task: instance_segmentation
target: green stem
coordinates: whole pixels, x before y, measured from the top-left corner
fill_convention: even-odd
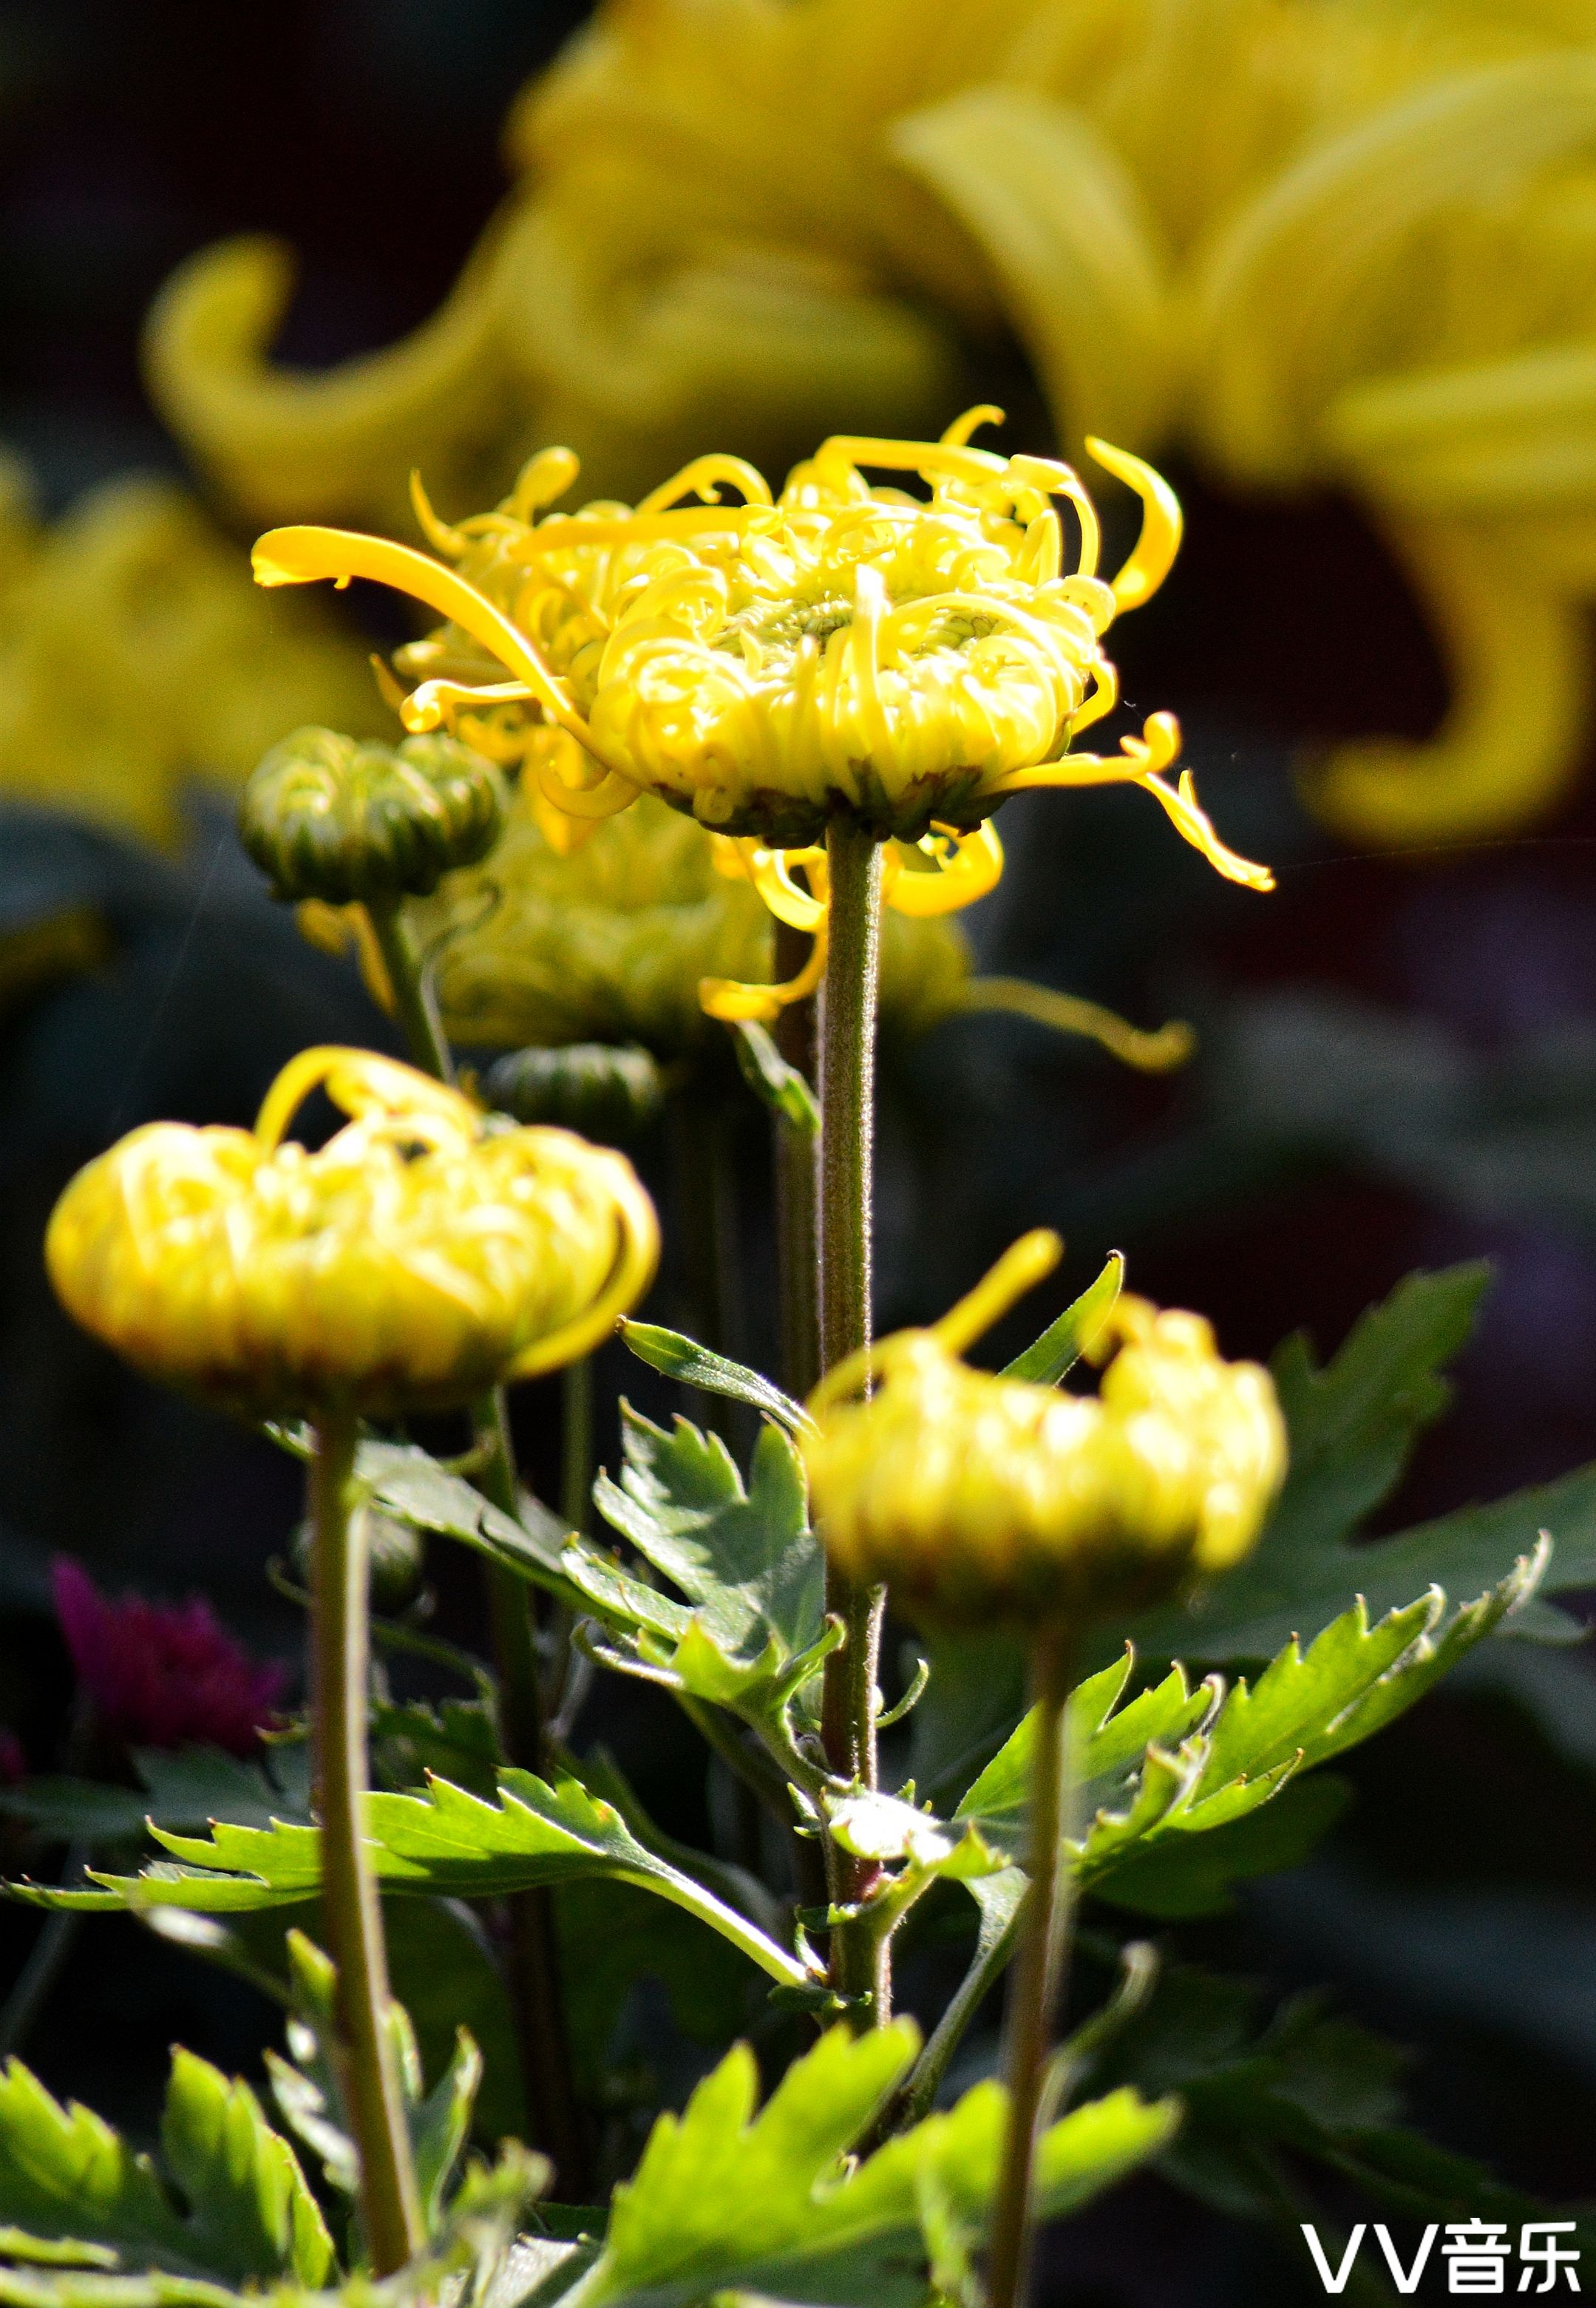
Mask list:
[[[568,2200],[581,2200],[586,2188],[586,2144],[571,2061],[560,1983],[554,1908],[547,1886],[511,1894],[503,1904],[505,1964],[530,2129],[555,2162],[556,2183]],[[542,1775],[546,1766],[543,1694],[529,1590],[504,1567],[489,1564],[487,1571],[488,1610],[498,1693],[498,1732],[501,1752],[511,1765]],[[417,1065],[447,1084],[456,1079],[452,1054],[402,900],[370,901],[367,909],[394,996],[395,1011]],[[473,1426],[483,1458],[474,1486],[513,1520],[517,1511],[517,1486],[505,1389],[497,1386],[472,1406]]]
[[[814,1135],[779,1115],[772,1118],[781,1382],[788,1392],[801,1401],[820,1377],[817,1146]],[[772,1032],[781,1055],[814,1086],[815,1057],[815,1014],[812,998],[785,1007]],[[775,925],[774,958],[776,981],[783,983],[798,974],[810,942],[805,934],[780,922]]]
[[[455,1081],[455,1072],[434,991],[428,979],[401,899],[368,900],[366,906],[393,995],[396,1015],[417,1066],[451,1085]]]
[[[425,2241],[421,2209],[388,2014],[390,1999],[380,1902],[363,1828],[367,1789],[368,1602],[365,1511],[352,1497],[358,1423],[341,1414],[318,1421],[309,1477],[310,1509],[314,1530],[314,1699],[324,1919],[330,1951],[337,1970],[335,2022],[342,2086],[359,2160],[361,2216],[373,2270],[379,2278],[395,2273],[415,2255]]]
[[[820,1015],[821,1143],[819,1166],[820,1342],[822,1367],[828,1370],[870,1342],[871,1242],[875,1057],[882,853],[876,840],[847,820],[838,820],[828,835],[830,891],[828,957]],[[886,1590],[857,1584],[828,1563],[825,1605],[842,1622],[847,1640],[825,1662],[821,1734],[833,1773],[868,1788],[877,1782],[876,1724],[880,1640]],[[868,1998],[868,2025],[886,2025],[891,2007],[890,1936],[861,1918],[841,1924],[833,1934],[833,1983],[843,1994]],[[833,1847],[827,1855],[834,1899],[850,1906],[867,1895],[873,1870]]]
[[[1066,1721],[1071,1673],[1066,1646],[1054,1635],[1043,1634],[1032,1652],[1032,1673],[1036,1708],[1031,1782],[1030,1886],[1020,1916],[1021,1938],[1007,2024],[1008,2122],[994,2213],[987,2290],[989,2308],[1018,2308],[1027,2283],[1033,2227],[1031,2193],[1039,2109],[1055,2013],[1063,1985],[1074,1880],[1061,1864],[1061,1842],[1073,1805],[1074,1770]]]

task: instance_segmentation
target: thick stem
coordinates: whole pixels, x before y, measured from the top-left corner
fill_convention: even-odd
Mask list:
[[[1030,1884],[1020,1918],[1021,1937],[1007,2023],[1008,2122],[993,2218],[988,2286],[988,2308],[1018,2308],[1027,2283],[1032,2238],[1031,2189],[1040,2099],[1056,2011],[1064,1981],[1074,1881],[1061,1864],[1061,1843],[1073,1807],[1074,1766],[1066,1722],[1071,1675],[1066,1648],[1057,1638],[1045,1634],[1038,1640],[1031,1658],[1036,1711],[1031,1784]]]
[[[529,2124],[534,2141],[554,2160],[556,2185],[565,2201],[582,2201],[588,2175],[586,2140],[571,2061],[561,1985],[553,1896],[547,1886],[510,1894],[503,1904],[507,1975]],[[529,1589],[512,1572],[497,1564],[488,1566],[490,1623],[499,1697],[498,1744],[509,1764],[546,1777],[548,1765],[541,1683]],[[477,1485],[494,1505],[513,1517],[515,1511],[515,1480],[504,1394],[497,1389],[476,1407],[477,1433],[492,1447]]]
[[[352,1417],[341,1416],[318,1422],[309,1477],[310,1506],[315,1537],[313,1588],[315,1730],[325,1930],[337,1976],[335,2021],[341,2080],[359,2160],[361,2218],[374,2272],[381,2278],[402,2268],[424,2242],[422,2215],[394,2049],[386,2021],[390,1999],[380,1901],[363,1830],[367,1789],[368,1606],[365,1511],[351,1497],[358,1426]]]
[[[817,1143],[813,1134],[779,1115],[772,1119],[781,1382],[789,1394],[801,1400],[820,1377]],[[773,1029],[781,1055],[813,1085],[815,1067],[815,1012],[812,998],[784,1008]],[[775,924],[774,977],[781,983],[798,975],[810,943],[806,934],[781,923]]]
[[[827,1370],[869,1343],[870,1333],[874,1078],[882,854],[879,844],[849,821],[838,820],[829,832],[830,922],[828,956],[820,1016],[820,1341],[822,1367]],[[832,1771],[870,1788],[876,1785],[876,1717],[879,1648],[886,1590],[858,1585],[828,1563],[825,1607],[842,1621],[847,1641],[825,1663],[822,1736]],[[840,1993],[869,1998],[868,2024],[884,2026],[890,2016],[889,1940],[863,1919],[840,1924],[833,1936],[833,1980]],[[870,1868],[833,1847],[827,1860],[834,1899],[855,1905],[869,1890]]]
[[[454,1067],[435,995],[425,970],[401,899],[369,900],[366,907],[394,998],[395,1015],[407,1041],[415,1064],[448,1084],[455,1081]]]

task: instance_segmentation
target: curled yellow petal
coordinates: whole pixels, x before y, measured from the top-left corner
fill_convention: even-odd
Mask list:
[[[1137,1071],[1159,1074],[1186,1064],[1195,1049],[1195,1036],[1186,1021],[1175,1020],[1152,1031],[1137,1029],[1109,1009],[1085,998],[1011,977],[971,977],[962,988],[958,1007],[968,1012],[997,1012],[1026,1017],[1056,1031],[1092,1039],[1117,1059]]]
[[[1119,756],[1069,755],[1058,762],[1008,774],[1002,789],[1012,792],[1037,788],[1067,788],[1125,782],[1139,785],[1157,799],[1181,834],[1226,878],[1262,892],[1274,888],[1273,875],[1268,867],[1244,858],[1223,843],[1198,802],[1190,771],[1183,772],[1178,787],[1171,789],[1158,773],[1173,764],[1180,747],[1180,729],[1175,716],[1160,712],[1147,718],[1142,736],[1125,736]]]
[[[1164,478],[1145,461],[1094,436],[1088,436],[1086,445],[1093,460],[1133,489],[1142,501],[1143,517],[1136,545],[1111,582],[1117,607],[1124,611],[1139,606],[1160,589],[1178,556],[1183,533],[1184,516],[1178,496]]]
[[[824,920],[815,931],[812,951],[802,970],[792,979],[780,984],[763,985],[710,977],[700,980],[699,1003],[705,1014],[727,1022],[775,1022],[783,1009],[815,994],[824,977],[827,952],[827,940]]]
[[[1004,859],[1001,843],[990,820],[967,834],[939,827],[915,847],[936,862],[936,871],[928,873],[910,869],[898,850],[888,849],[883,877],[883,900],[893,910],[908,917],[923,918],[960,911],[989,893],[1002,877]]]

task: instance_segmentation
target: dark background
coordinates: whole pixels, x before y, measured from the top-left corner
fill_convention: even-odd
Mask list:
[[[1556,1474],[1596,1454],[1596,1251],[1567,1201],[1540,1215],[1522,1193],[1462,1193],[1382,1144],[1378,1109],[1353,1132],[1298,1119],[1316,1084],[1270,1076],[1271,1150],[1248,1156],[1225,1122],[1236,1017],[1284,990],[1373,1004],[1401,1024],[1393,1101],[1427,1030],[1478,1061],[1596,1015],[1596,827],[1591,779],[1559,820],[1480,848],[1374,860],[1338,852],[1294,798],[1292,750],[1359,731],[1426,733],[1445,705],[1443,675],[1401,578],[1351,507],[1228,502],[1180,471],[1188,547],[1160,602],[1115,632],[1127,700],[1182,712],[1207,802],[1238,847],[1279,862],[1280,892],[1264,900],[1219,884],[1138,796],[1031,799],[1004,815],[1010,874],[971,928],[993,964],[1116,1001],[1145,1023],[1178,1009],[1204,1029],[1205,1061],[1177,1083],[1145,1084],[1014,1023],[946,1026],[890,1071],[883,1127],[883,1321],[931,1313],[1023,1223],[1062,1222],[1081,1280],[1117,1240],[1139,1288],[1211,1313],[1229,1352],[1263,1354],[1299,1324],[1326,1350],[1409,1268],[1488,1254],[1498,1275],[1449,1421],[1428,1440],[1386,1527]],[[60,0],[0,10],[0,432],[33,466],[47,508],[128,466],[181,468],[142,396],[135,340],[147,303],[179,258],[228,232],[270,228],[296,245],[303,274],[281,351],[313,366],[393,339],[436,306],[502,189],[497,130],[512,95],[585,12],[515,0],[285,0],[270,9],[177,0]],[[57,1546],[161,1592],[203,1585],[260,1641],[287,1649],[292,1632],[260,1605],[260,1568],[295,1512],[284,1464],[116,1374],[53,1315],[37,1265],[42,1219],[73,1164],[148,1113],[243,1119],[280,1058],[306,1039],[377,1033],[349,979],[307,954],[254,891],[218,819],[195,833],[203,874],[160,879],[155,927],[129,943],[93,1016],[118,1019],[112,1064],[89,1057],[82,989],[0,1025],[0,1544],[8,1563],[0,1714],[22,1729],[36,1769],[54,1762],[65,1672],[36,1614],[39,1565]],[[1596,1786],[1498,1699],[1448,1692],[1354,1760],[1365,1800],[1333,1847],[1335,1862],[1383,1887],[1380,1915],[1266,1898],[1212,1933],[1211,1946],[1282,1985],[1330,1977],[1350,2006],[1422,2047],[1413,2100],[1436,2133],[1549,2196],[1596,2190]],[[223,2059],[252,2057],[263,2021],[229,1987],[107,1925],[31,2051],[49,2083],[129,2108],[172,2033]],[[1060,2261],[1102,2302],[1295,2300],[1302,2277],[1146,2183],[1069,2234]],[[766,1258],[758,1122],[742,1125],[749,1261]],[[1445,1961],[1404,1959],[1434,1899],[1448,1899]],[[1565,1133],[1570,1165],[1596,1151],[1596,1122],[1575,1115]],[[0,1959],[25,1946],[31,1924],[0,1916]],[[533,1402],[525,1439],[538,1466],[548,1421]],[[99,844],[106,873],[146,873]]]

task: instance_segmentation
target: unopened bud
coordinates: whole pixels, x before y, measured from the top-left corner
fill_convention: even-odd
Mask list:
[[[319,899],[333,904],[430,894],[445,871],[482,860],[497,840],[509,802],[502,774],[492,762],[444,733],[409,737],[395,747],[357,740],[329,729],[308,726],[295,732],[266,754],[249,781],[240,806],[239,830],[244,847],[285,900]]]
[[[638,1046],[618,1046],[598,1043],[577,1043],[556,1047],[532,1046],[508,1055],[493,1063],[483,1079],[482,1091],[489,1105],[524,1124],[549,1124],[570,1128],[602,1143],[625,1143],[639,1134],[658,1114],[665,1094],[660,1069],[650,1053]]]

